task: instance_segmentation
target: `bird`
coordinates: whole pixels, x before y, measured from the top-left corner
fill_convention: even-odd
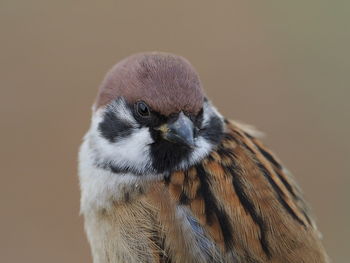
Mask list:
[[[79,178],[81,193],[81,212],[94,263],[143,262],[201,263],[208,262],[262,263],[267,262],[300,263],[315,263],[330,262],[322,243],[322,239],[302,192],[292,176],[277,157],[260,140],[260,133],[251,126],[225,118],[216,108],[206,95],[197,72],[187,59],[181,56],[160,52],[146,52],[132,55],[120,61],[107,73],[100,86],[92,108],[91,125],[84,137],[79,152]]]

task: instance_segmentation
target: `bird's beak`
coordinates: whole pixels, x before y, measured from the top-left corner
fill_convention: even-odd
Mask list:
[[[175,143],[184,145],[190,148],[194,148],[194,136],[193,132],[194,126],[192,121],[182,112],[181,112],[176,120],[170,123],[162,125],[159,129],[162,133],[164,139],[172,142]]]

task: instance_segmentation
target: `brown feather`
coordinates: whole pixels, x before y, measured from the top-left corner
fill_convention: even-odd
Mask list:
[[[169,191],[174,192],[175,187],[177,192],[170,195],[177,197],[173,200],[180,204],[182,195],[186,195],[187,201],[184,205],[188,206],[193,215],[203,227],[208,235],[217,245],[224,255],[229,255],[232,250],[240,262],[327,262],[327,257],[318,236],[317,232],[299,190],[294,182],[287,176],[282,166],[269,150],[264,147],[258,140],[251,135],[246,133],[233,123],[228,122],[224,139],[215,151],[202,162],[205,174],[200,174],[200,170],[192,168],[184,173],[174,173],[170,178]],[[184,182],[182,187],[178,187],[180,182]],[[231,246],[227,246],[227,242],[231,242]]]
[[[170,262],[177,263],[186,262],[190,263],[211,262],[236,262],[240,263],[253,262],[261,263],[270,262],[295,263],[293,262],[320,263],[329,261],[319,238],[318,232],[297,185],[288,175],[276,157],[255,138],[241,129],[232,122],[227,122],[223,139],[216,149],[200,163],[186,170],[172,173],[165,182],[152,182],[143,195],[127,202],[116,203],[113,210],[101,211],[96,222],[88,222],[98,228],[105,226],[113,226],[113,228],[107,227],[105,239],[94,241],[107,247],[127,248],[128,254],[110,254],[102,255],[104,262]]]

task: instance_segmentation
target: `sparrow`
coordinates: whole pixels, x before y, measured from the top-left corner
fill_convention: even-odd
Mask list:
[[[85,227],[94,263],[138,262],[170,262],[174,263],[211,262],[260,263],[267,262],[320,263],[329,261],[321,242],[321,238],[308,207],[296,182],[274,154],[260,142],[258,133],[249,126],[227,119],[221,115],[205,95],[197,72],[185,58],[172,54],[157,52],[149,52],[130,56],[116,64],[108,73],[100,86],[93,108],[91,125],[83,140],[79,154],[79,174],[81,193],[81,212],[84,217]]]

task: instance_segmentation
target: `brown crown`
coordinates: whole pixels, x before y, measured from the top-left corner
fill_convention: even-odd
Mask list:
[[[139,100],[146,102],[152,109],[165,115],[178,112],[183,111],[195,114],[199,112],[202,107],[204,96],[199,77],[192,65],[188,61],[182,57],[165,53],[154,52],[152,53],[143,53],[130,56],[116,64],[107,74],[100,87],[96,101],[96,108],[107,105],[118,97],[124,97],[128,102],[133,103]]]

